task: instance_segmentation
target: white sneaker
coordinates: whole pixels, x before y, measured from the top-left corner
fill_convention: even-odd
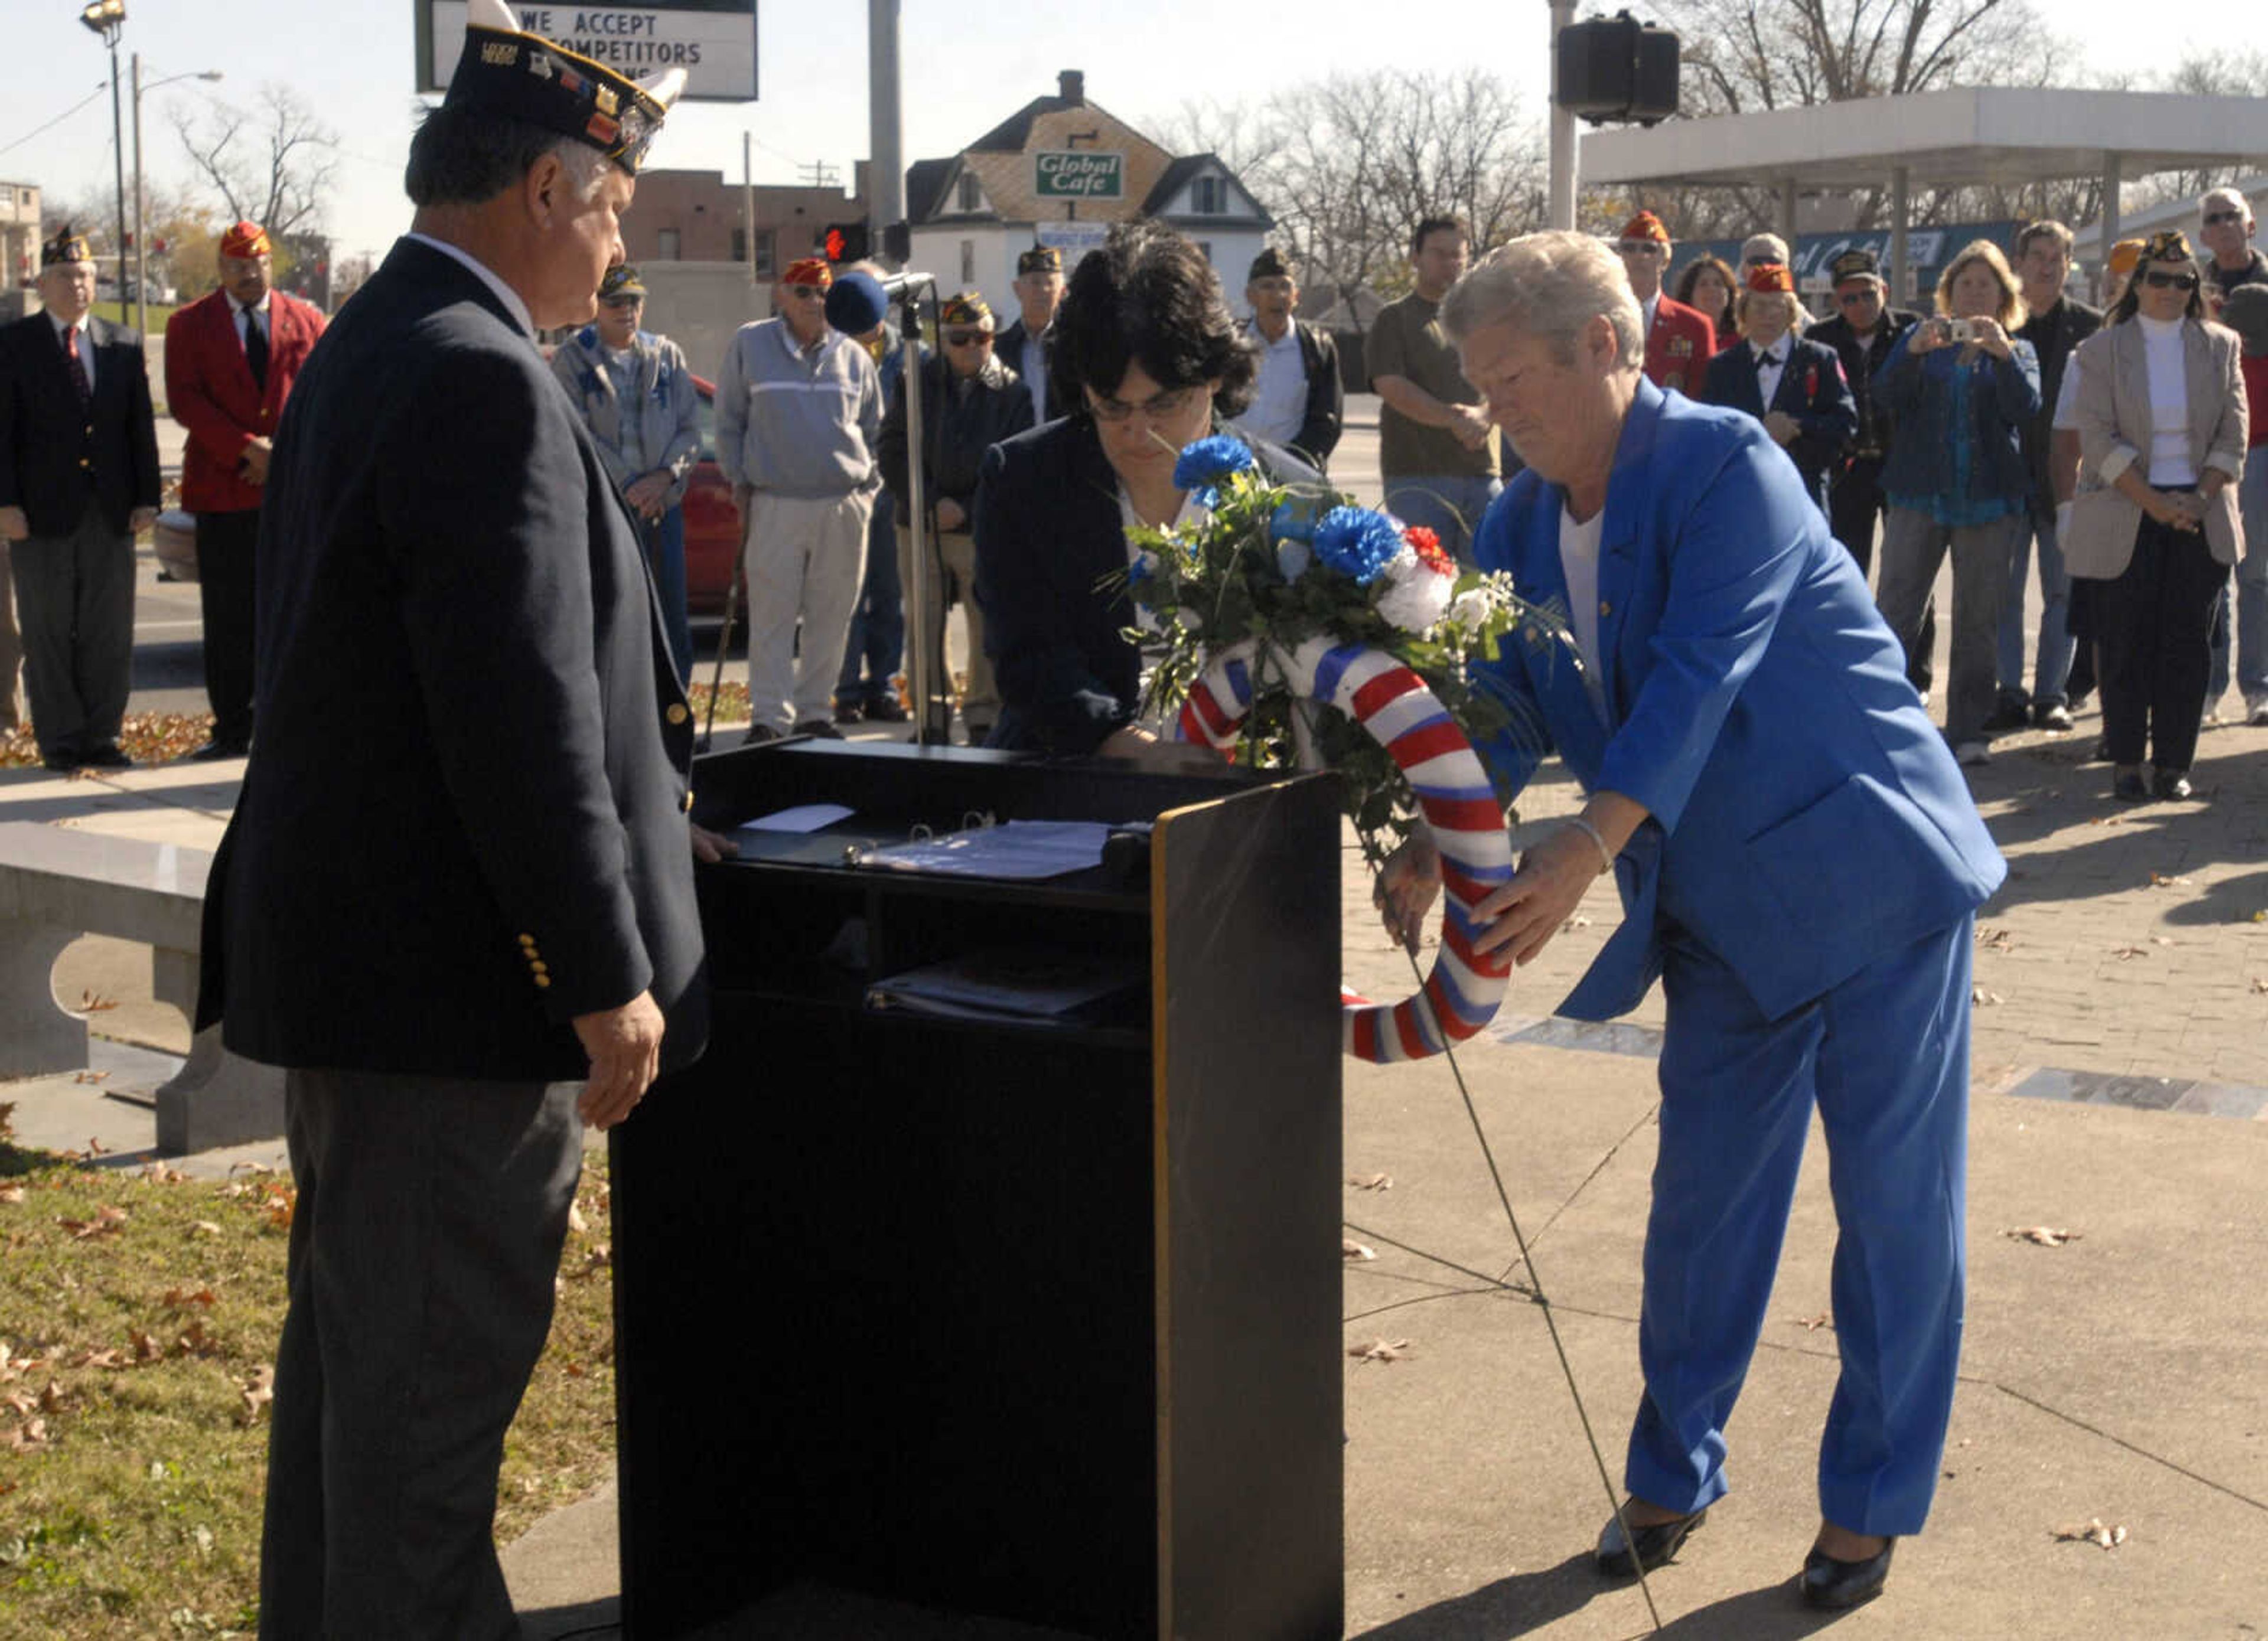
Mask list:
[[[2253,726],[2268,725],[2268,695],[2254,695],[2247,698],[2247,722]]]
[[[1955,749],[1956,763],[1965,766],[1980,766],[1987,764],[1990,760],[1989,745],[1982,740],[1961,742]]]

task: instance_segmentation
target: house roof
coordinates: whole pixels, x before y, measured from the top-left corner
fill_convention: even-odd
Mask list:
[[[1250,208],[1249,220],[1263,230],[1275,226],[1274,218],[1217,154],[1211,151],[1176,158],[1169,164],[1140,206],[1141,215],[1164,216],[1169,204],[1192,180],[1211,169],[1229,179]]]
[[[916,160],[907,169],[905,195],[908,222],[923,222],[931,218],[940,201],[957,161],[955,158]]]

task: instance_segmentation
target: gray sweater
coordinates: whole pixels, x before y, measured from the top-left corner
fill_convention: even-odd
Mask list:
[[[730,482],[789,497],[809,498],[842,496],[880,483],[873,452],[882,410],[878,374],[863,347],[831,329],[810,352],[799,351],[784,320],[773,319],[745,325],[737,332],[719,370],[716,384],[717,456]]]

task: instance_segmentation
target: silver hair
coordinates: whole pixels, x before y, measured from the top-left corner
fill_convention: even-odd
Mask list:
[[[2201,198],[2198,208],[2201,215],[2212,210],[2217,202],[2236,209],[2250,221],[2254,215],[2249,201],[2241,191],[2234,188],[2221,187],[2211,190]]]
[[[1572,363],[1579,337],[1591,319],[1603,316],[1611,325],[1617,342],[1620,367],[1634,372],[1641,368],[1644,354],[1643,316],[1620,259],[1602,242],[1588,234],[1556,231],[1528,234],[1501,246],[1454,284],[1440,305],[1439,322],[1453,342],[1462,342],[1479,329],[1504,321],[1550,343],[1561,363]]]

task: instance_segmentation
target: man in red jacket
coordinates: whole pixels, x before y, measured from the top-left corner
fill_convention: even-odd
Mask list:
[[[190,434],[183,462],[182,505],[195,515],[206,686],[216,719],[209,743],[189,755],[201,760],[241,756],[248,750],[253,731],[254,608],[254,566],[261,508],[274,436],[293,381],[326,323],[318,308],[271,288],[271,247],[264,228],[241,220],[223,234],[218,261],[222,288],[175,313],[167,323],[165,368],[171,412]]]
[[[1665,225],[1651,210],[1641,210],[1625,224],[1615,246],[1640,306],[1646,341],[1643,369],[1645,378],[1666,390],[1675,389],[1697,399],[1701,396],[1705,370],[1717,342],[1710,317],[1665,295],[1661,286],[1674,248]]]

